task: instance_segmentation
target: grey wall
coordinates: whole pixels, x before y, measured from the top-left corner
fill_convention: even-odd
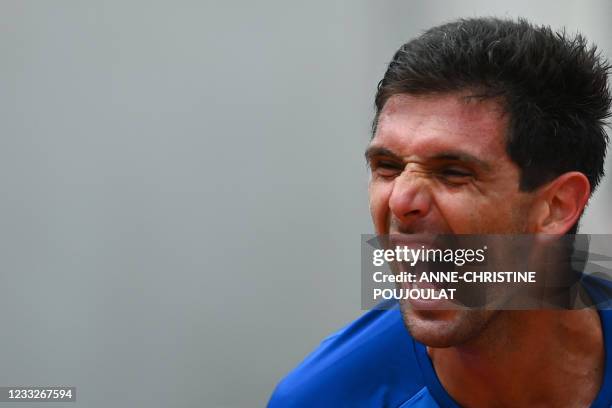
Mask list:
[[[458,16],[493,15],[530,17],[535,21],[584,32],[612,57],[611,5],[604,0],[575,2],[489,1],[438,2],[327,0],[295,2],[0,0],[0,192],[0,385],[75,385],[79,391],[77,407],[250,407],[264,405],[275,383],[324,337],[360,314],[359,261],[360,234],[371,232],[366,197],[367,175],[362,155],[367,142],[375,87],[395,49],[423,29]],[[609,209],[612,187],[607,179],[590,207],[582,232],[612,233]]]

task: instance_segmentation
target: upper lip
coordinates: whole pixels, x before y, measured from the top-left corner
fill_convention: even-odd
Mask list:
[[[433,247],[436,239],[437,234],[428,234],[424,233],[412,234],[390,233],[389,236],[389,240],[392,246],[405,246],[415,248],[423,246],[427,248]]]

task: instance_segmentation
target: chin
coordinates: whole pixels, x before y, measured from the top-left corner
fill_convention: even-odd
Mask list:
[[[429,347],[442,348],[457,346],[467,343],[475,339],[481,335],[485,329],[488,323],[493,316],[493,312],[481,310],[415,310],[407,303],[400,302],[400,307],[404,323],[413,338],[419,342]]]

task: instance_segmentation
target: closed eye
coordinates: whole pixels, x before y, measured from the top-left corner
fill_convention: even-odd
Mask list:
[[[440,173],[446,176],[467,177],[471,176],[471,174],[472,173],[461,170],[455,169],[450,168],[452,169],[443,169]]]
[[[473,173],[468,170],[462,168],[450,167],[444,167],[437,172],[439,179],[448,184],[455,185],[465,184],[470,181],[473,177]]]
[[[396,161],[383,159],[372,159],[370,163],[371,170],[373,175],[375,175],[387,178],[394,177],[398,175],[402,172],[404,167],[402,163]]]

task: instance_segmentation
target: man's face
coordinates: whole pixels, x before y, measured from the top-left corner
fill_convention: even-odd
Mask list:
[[[369,185],[370,209],[377,235],[396,234],[419,244],[419,234],[499,234],[532,232],[529,209],[533,201],[533,195],[519,191],[519,170],[506,153],[506,132],[508,119],[497,100],[470,98],[467,92],[449,94],[421,96],[395,95],[388,100],[380,113],[376,132],[366,153],[371,169],[371,177]],[[413,337],[429,346],[442,347],[460,344],[476,337],[496,315],[495,311],[479,310],[415,310],[408,301],[400,301],[402,315]]]

